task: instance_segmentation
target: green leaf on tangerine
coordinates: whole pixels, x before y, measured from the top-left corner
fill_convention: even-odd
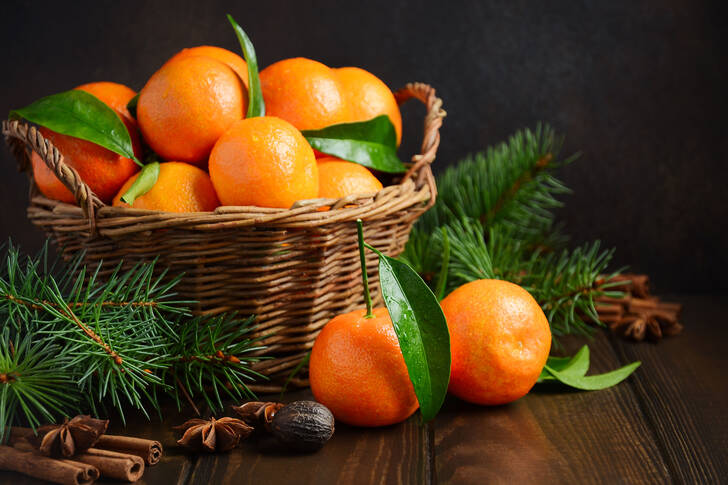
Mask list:
[[[449,383],[451,362],[449,333],[444,314],[435,296],[428,286],[412,268],[405,263],[389,257],[367,245],[379,255],[379,272],[382,295],[395,329],[413,387],[419,402],[422,419],[428,421],[434,418],[443,404]]]
[[[321,152],[377,170],[390,173],[402,173],[408,169],[399,159],[396,152],[396,132],[387,115],[381,115],[370,120],[360,122],[337,124],[318,130],[307,130],[301,131],[311,146]]]
[[[136,199],[150,191],[155,184],[158,178],[160,169],[160,165],[157,161],[144,166],[139,175],[126,192],[122,195],[121,200],[130,205],[132,205]]]
[[[246,118],[259,117],[265,116],[265,107],[260,82],[257,59],[254,47],[248,36],[230,14],[226,15],[234,29],[241,46],[248,70],[248,95],[249,100]]]
[[[134,160],[137,164],[142,165],[134,154],[132,142],[126,127],[117,113],[93,95],[80,90],[71,90],[42,98],[23,108],[10,111],[10,117],[22,118],[56,132],[85,140],[101,146],[115,153]]]

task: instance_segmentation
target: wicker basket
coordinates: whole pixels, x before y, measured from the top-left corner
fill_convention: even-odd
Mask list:
[[[282,378],[290,373],[311,348],[320,329],[334,315],[363,306],[355,222],[358,217],[364,220],[366,240],[389,255],[398,255],[403,249],[414,221],[435,202],[436,188],[431,168],[439,143],[439,129],[445,114],[433,87],[415,82],[398,91],[395,96],[400,104],[412,98],[419,99],[427,108],[421,154],[413,156],[410,170],[397,182],[372,195],[301,201],[289,209],[223,206],[209,213],[172,213],[112,207],[101,202],[81,179],[75,170],[64,163],[62,154],[32,126],[20,121],[5,121],[1,128],[22,169],[31,174],[30,153],[36,151],[77,199],[78,207],[43,197],[34,185],[32,176],[28,217],[55,241],[66,257],[83,249],[87,265],[95,268],[103,259],[105,271],[111,271],[121,260],[126,267],[158,257],[160,267],[168,267],[173,274],[185,274],[176,288],[181,296],[198,302],[196,313],[211,315],[230,311],[257,316],[256,332],[264,337],[267,359],[256,364],[256,370],[270,377],[271,381],[253,388],[261,392],[278,390]],[[375,255],[369,252],[368,268],[375,303],[381,305]],[[306,378],[293,379],[292,385],[306,386]]]

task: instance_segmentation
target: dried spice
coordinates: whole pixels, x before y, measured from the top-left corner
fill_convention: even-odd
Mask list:
[[[678,320],[682,307],[679,303],[662,302],[659,298],[649,295],[649,280],[647,275],[629,274],[623,274],[609,280],[623,282],[614,289],[626,292],[623,298],[616,298],[602,297],[598,298],[595,307],[601,321],[609,326],[614,333],[626,339],[637,341],[649,340],[655,342],[666,336],[673,336],[678,334],[683,330],[683,326]]]
[[[240,419],[225,417],[218,419],[210,418],[210,420],[196,419],[191,419],[180,426],[174,428],[184,431],[183,436],[176,442],[180,445],[196,451],[219,452],[226,452],[236,447],[239,443],[241,439],[247,437],[253,430],[253,428]]]
[[[333,415],[327,407],[314,401],[295,401],[281,408],[274,416],[271,426],[271,432],[278,442],[288,448],[296,451],[307,452],[316,451],[325,445],[333,435],[335,428],[335,420]]]
[[[233,406],[233,409],[245,423],[257,429],[263,428],[268,431],[271,430],[270,426],[277,411],[284,407],[283,403],[250,401],[240,406]]]
[[[315,401],[296,401],[285,405],[281,403],[269,402],[249,402],[233,408],[241,417],[245,421],[261,431],[267,432],[277,445],[294,451],[310,452],[318,450],[332,437],[335,427],[335,420],[333,415],[327,407]]]
[[[38,434],[31,439],[32,443],[46,456],[67,458],[84,451],[93,446],[99,438],[106,430],[108,426],[108,420],[99,420],[86,415],[79,415],[70,420],[66,419],[62,424],[45,425],[38,428]]]

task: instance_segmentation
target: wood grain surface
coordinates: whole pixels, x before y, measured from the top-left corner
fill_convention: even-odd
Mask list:
[[[633,377],[616,387],[597,392],[576,392],[553,386],[537,387],[528,396],[507,406],[478,407],[449,396],[442,412],[431,425],[421,426],[417,415],[396,426],[373,429],[357,429],[338,423],[334,438],[319,452],[307,455],[289,454],[264,441],[250,440],[228,454],[192,456],[176,447],[171,427],[190,417],[192,412],[167,410],[165,422],[132,417],[125,431],[116,418],[111,431],[158,438],[166,449],[161,464],[148,468],[140,484],[344,484],[394,484],[579,483],[636,484],[669,483],[710,484],[726,482],[728,475],[728,383],[723,375],[728,359],[726,350],[728,303],[726,295],[712,296],[686,296],[671,298],[685,303],[683,335],[656,344],[623,342],[600,332],[590,344],[593,372],[602,372],[639,359],[643,364]],[[13,473],[0,472],[0,485],[42,483]],[[584,342],[573,340],[565,341],[563,352],[572,353]],[[310,399],[310,391],[301,391],[287,395],[286,400]]]

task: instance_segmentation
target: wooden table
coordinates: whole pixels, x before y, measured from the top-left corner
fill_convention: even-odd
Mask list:
[[[377,429],[358,429],[339,424],[331,442],[317,454],[295,455],[273,452],[261,453],[253,443],[245,443],[242,448],[223,455],[187,456],[176,447],[170,427],[188,417],[170,414],[164,423],[135,420],[126,432],[160,439],[166,448],[162,463],[148,470],[140,483],[165,484],[368,484],[606,483],[718,483],[728,481],[728,383],[724,374],[728,369],[728,295],[672,297],[684,304],[685,333],[657,344],[629,344],[600,333],[590,345],[594,370],[605,371],[639,359],[643,364],[630,380],[606,391],[574,392],[558,388],[537,388],[520,401],[501,407],[476,407],[449,397],[441,414],[428,426],[419,426],[417,416],[397,426]],[[41,483],[13,473],[0,473],[0,485]],[[311,397],[307,390],[288,395],[289,400]],[[579,347],[579,342],[567,342],[570,352]]]

